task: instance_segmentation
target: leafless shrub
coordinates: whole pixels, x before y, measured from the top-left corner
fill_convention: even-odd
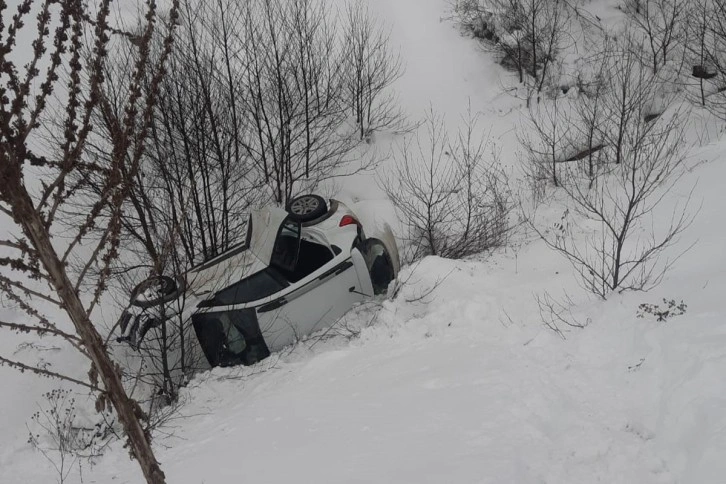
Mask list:
[[[606,134],[605,127],[606,121],[603,94],[604,88],[596,85],[590,95],[581,94],[576,98],[555,96],[549,101],[529,106],[529,116],[524,128],[518,132],[518,138],[524,150],[524,175],[531,191],[534,202],[538,204],[544,201],[548,186],[558,187],[569,182],[574,177],[578,179],[585,175],[590,186],[608,168],[605,162]]]
[[[543,135],[541,130],[534,131],[541,144],[552,147],[550,163],[535,161],[535,165],[550,179],[557,180],[558,192],[564,195],[573,213],[566,210],[561,221],[546,231],[534,227],[550,247],[567,257],[579,275],[584,287],[592,293],[604,298],[613,291],[649,289],[659,282],[673,261],[661,261],[661,256],[690,224],[692,217],[688,212],[688,202],[674,209],[669,223],[656,228],[652,222],[654,213],[666,194],[684,173],[683,111],[675,109],[666,111],[671,99],[665,94],[659,79],[640,64],[633,37],[626,35],[614,49],[604,53],[603,62],[609,76],[597,100],[598,116],[593,107],[575,109],[575,116],[566,116],[555,123],[559,133],[567,132],[575,124],[589,124],[588,128],[574,131],[578,140],[586,133],[590,148],[584,154],[591,154],[594,138],[600,145],[596,172],[588,170],[586,179],[569,162],[558,168],[558,161],[576,161],[580,157],[568,155],[567,146],[572,146],[572,137],[562,135],[563,142],[558,138]],[[580,234],[582,222],[592,228],[585,237]],[[534,160],[541,160],[541,155],[529,148],[529,156]],[[581,97],[573,103],[593,103],[593,98]],[[572,222],[572,215],[580,216],[582,221]]]
[[[481,24],[487,19],[487,10],[480,0],[453,0],[449,2],[453,19],[457,21],[461,27],[470,30],[477,36],[483,37],[483,33],[487,26]]]
[[[393,174],[381,179],[381,184],[406,225],[405,239],[411,249],[411,260],[427,255],[436,255],[452,258],[460,258],[505,244],[509,228],[510,203],[505,177],[497,167],[495,158],[487,159],[488,141],[476,139],[476,118],[470,115],[465,128],[459,132],[455,140],[451,141],[444,130],[442,118],[430,110],[424,124],[425,136],[416,135],[414,148],[412,141],[405,141],[394,158]]]
[[[685,58],[693,69],[691,75],[697,78],[698,88],[697,102],[702,106],[706,106],[706,99],[709,94],[713,94],[715,88],[714,84],[718,81],[718,72],[712,58],[712,46],[714,37],[709,26],[713,13],[708,2],[699,2],[689,9],[686,24]]]
[[[631,37],[626,37],[622,44],[615,46],[606,46],[613,49],[609,52],[605,51],[603,59],[609,74],[606,86],[608,95],[603,98],[604,118],[607,122],[603,127],[604,140],[609,146],[612,153],[612,161],[617,165],[623,163],[624,152],[627,148],[626,144],[630,132],[642,125],[646,116],[653,114],[651,107],[656,88],[656,78],[643,68],[638,58],[638,52],[640,44]]]
[[[139,389],[140,400],[148,400],[150,407],[155,408],[173,404],[179,396],[179,389],[184,386],[195,373],[208,367],[197,341],[191,321],[183,316],[184,307],[186,303],[184,295],[178,300],[141,311],[132,317],[139,319],[128,324],[139,324],[128,332],[136,341],[123,341],[123,346],[127,351],[127,366],[125,376],[133,388]]]
[[[644,122],[652,121],[665,111],[673,99],[664,82],[642,67],[637,53],[641,44],[626,34],[619,44],[606,36],[602,51],[592,56],[592,62],[599,66],[586,89],[581,90],[577,96],[555,96],[546,103],[529,107],[529,129],[520,132],[520,141],[524,147],[528,159],[527,174],[532,183],[541,189],[544,181],[558,187],[575,179],[579,182],[583,175],[587,178],[588,187],[592,188],[597,178],[621,163],[626,147],[628,133]]]
[[[75,400],[70,390],[62,389],[56,389],[44,394],[45,401],[31,417],[31,423],[28,427],[29,436],[28,443],[48,460],[56,471],[59,484],[66,482],[73,469],[77,468],[82,482],[82,463],[97,456],[101,455],[102,451],[115,436],[110,426],[103,419],[90,427],[82,424],[77,412]]]
[[[695,79],[698,84],[698,102],[712,111],[720,117],[726,120],[726,55],[726,0],[704,0],[703,1],[688,3],[688,16],[686,24],[687,40],[685,44],[685,56],[691,67],[691,79]]]
[[[649,64],[654,75],[667,63],[676,52],[675,46],[683,42],[685,35],[685,22],[689,3],[677,0],[625,0],[624,9],[629,15],[630,20],[635,24],[644,35],[645,39],[644,46],[646,46],[649,59],[645,64]]]
[[[387,32],[359,1],[350,2],[342,26],[325,2],[309,0],[256,0],[243,3],[219,0],[200,7],[186,1],[175,66],[193,75],[169,81],[158,131],[162,144],[158,159],[174,161],[159,164],[159,169],[176,176],[175,170],[181,172],[181,182],[193,189],[196,179],[202,196],[187,196],[186,210],[195,214],[191,221],[200,226],[221,227],[223,235],[227,227],[238,227],[240,222],[234,218],[226,224],[224,218],[265,200],[258,196],[260,186],[268,187],[267,196],[284,205],[297,192],[313,190],[322,180],[351,174],[367,168],[373,160],[371,156],[350,156],[361,140],[375,130],[401,130],[406,123],[389,87],[403,73],[400,59],[391,52]],[[191,157],[199,169],[184,169]],[[169,122],[175,135],[168,139]],[[213,188],[203,192],[210,180]],[[211,247],[216,240],[209,236]]]
[[[572,151],[572,139],[571,132],[574,126],[570,121],[572,116],[569,106],[556,97],[550,102],[529,106],[529,122],[527,128],[518,133],[519,140],[527,153],[528,161],[525,165],[527,178],[537,194],[537,198],[541,198],[542,194],[539,190],[546,184],[551,182],[556,188],[561,185],[560,166],[567,162],[569,155]]]
[[[68,390],[54,390],[45,394],[48,404],[48,408],[42,408],[31,416],[35,428],[32,432],[29,428],[28,442],[45,457],[56,470],[58,481],[61,484],[65,482],[73,468],[77,465],[80,473],[80,464],[75,453],[81,447],[77,440],[77,433],[72,429],[76,417],[74,399],[68,397]]]
[[[683,172],[682,122],[679,116],[674,115],[669,119],[646,123],[642,121],[633,127],[623,145],[621,163],[599,178],[589,187],[576,182],[561,185],[561,192],[565,194],[576,214],[594,223],[597,228],[588,236],[581,238],[572,229],[567,211],[557,229],[546,233],[538,231],[549,246],[565,256],[573,265],[586,289],[594,294],[604,298],[613,291],[649,289],[659,282],[673,261],[660,261],[661,256],[688,226],[692,218],[687,211],[687,204],[674,210],[669,224],[656,228],[652,223],[654,211]]]
[[[364,329],[373,326],[376,322],[378,318],[381,306],[379,302],[373,302],[365,306],[365,311],[371,311],[372,313],[368,319],[362,323],[360,321],[360,315],[358,311],[354,312],[353,314],[355,321],[351,321],[351,318],[347,315],[340,319],[335,325],[331,326],[332,333],[337,336],[349,341],[358,338]]]
[[[327,14],[325,3],[302,0],[287,2],[273,0],[248,2],[243,6],[240,52],[245,69],[240,73],[241,87],[244,91],[245,110],[249,113],[250,133],[247,149],[248,154],[272,190],[273,198],[280,203],[286,203],[296,191],[296,185],[303,182],[312,187],[321,180],[330,176],[345,164],[345,157],[357,143],[350,133],[341,132],[346,116],[343,102],[343,85],[340,50],[336,42],[336,27]]]
[[[247,126],[237,85],[236,61],[232,54],[239,49],[233,30],[240,19],[238,11],[218,8],[213,4],[204,4],[193,10],[191,2],[183,1],[179,28],[176,32],[175,48],[169,59],[169,70],[185,74],[166,77],[159,86],[158,101],[153,112],[151,132],[122,220],[126,241],[138,249],[134,253],[140,265],[152,260],[154,273],[175,263],[190,264],[212,258],[242,240],[248,211],[266,201],[261,180],[246,152]],[[105,144],[117,124],[118,102],[129,89],[123,81],[139,60],[129,45],[122,45],[113,51],[106,74],[108,81],[104,90],[105,108],[99,115],[98,124],[103,127],[94,155],[102,158],[106,152]],[[152,44],[148,62],[154,62],[163,46]],[[94,173],[83,174],[93,180]]]
[[[604,159],[604,148],[606,143],[603,132],[604,120],[607,115],[604,97],[606,89],[606,63],[598,62],[600,67],[594,80],[589,86],[587,90],[580,90],[581,96],[574,104],[573,110],[574,122],[570,124],[573,130],[570,143],[575,152],[570,154],[567,160],[579,162],[588,180],[590,188],[605,166]],[[595,62],[603,60],[595,58]]]
[[[556,73],[553,72],[563,49],[571,40],[569,33],[573,8],[565,0],[455,0],[453,4],[453,11],[459,23],[470,30],[487,45],[500,55],[502,65],[516,71],[520,83],[527,86],[526,94],[528,104],[532,94],[536,93],[538,100],[543,91],[550,85],[558,85]]]
[[[390,32],[383,27],[380,20],[372,15],[367,5],[360,1],[351,1],[346,6],[345,16],[343,60],[345,64],[344,71],[345,82],[349,97],[348,102],[355,118],[360,138],[365,140],[373,131],[402,131],[407,130],[404,113],[397,104],[394,95],[389,88],[403,73],[403,65],[400,57],[392,53],[390,45]]]
[[[148,398],[147,404],[149,417],[146,428],[149,433],[157,440],[175,437],[182,421],[196,415],[188,412],[188,405],[190,402],[190,398],[188,394],[184,393],[177,396],[177,398],[169,404],[166,395]]]
[[[590,322],[589,317],[585,322],[581,322],[573,315],[572,310],[575,304],[570,297],[566,295],[562,301],[558,300],[551,296],[547,291],[540,295],[536,295],[535,297],[539,310],[540,317],[544,325],[563,339],[567,339],[565,333],[575,328],[582,329],[586,327]]]

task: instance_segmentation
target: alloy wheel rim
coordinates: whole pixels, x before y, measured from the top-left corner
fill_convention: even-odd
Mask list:
[[[309,214],[313,212],[318,208],[319,204],[318,200],[313,197],[301,197],[293,202],[290,208],[291,212],[297,215],[305,215]]]

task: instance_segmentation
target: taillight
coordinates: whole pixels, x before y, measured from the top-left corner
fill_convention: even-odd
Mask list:
[[[360,226],[360,223],[353,217],[349,215],[344,215],[346,216],[343,216],[339,224],[339,227],[342,227],[353,224],[359,226]]]

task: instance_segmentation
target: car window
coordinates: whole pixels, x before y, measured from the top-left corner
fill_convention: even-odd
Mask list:
[[[252,275],[216,293],[214,299],[202,302],[199,307],[221,306],[245,303],[265,298],[285,288],[288,284],[279,277],[276,277],[271,270],[267,269]]]

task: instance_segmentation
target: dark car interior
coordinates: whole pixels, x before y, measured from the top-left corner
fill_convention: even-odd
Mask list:
[[[273,249],[271,264],[288,282],[295,283],[312,273],[333,259],[334,255],[328,247],[310,240],[301,239],[300,226],[294,222],[288,221],[282,225]]]
[[[216,313],[208,313],[196,314],[192,316],[193,325],[198,339],[206,357],[211,366],[229,366],[241,364],[250,365],[260,361],[271,354],[260,331],[254,309],[243,309]]]
[[[334,256],[330,249],[321,244],[305,240],[301,240],[300,249],[296,264],[293,270],[286,270],[277,268],[281,275],[289,282],[294,283],[304,278],[332,260]]]

